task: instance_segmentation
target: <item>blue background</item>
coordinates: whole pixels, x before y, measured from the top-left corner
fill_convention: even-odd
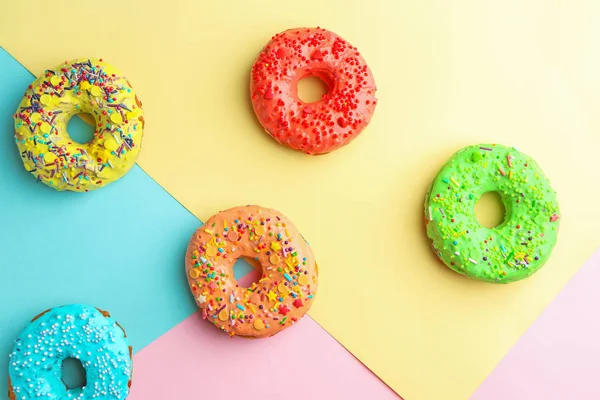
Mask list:
[[[35,315],[48,308],[71,303],[85,303],[107,310],[126,329],[135,353],[196,311],[184,271],[184,255],[190,236],[202,224],[136,165],[125,177],[98,190],[87,193],[58,192],[36,181],[23,167],[13,136],[13,116],[28,85],[33,82],[35,77],[0,47],[0,397],[6,393],[8,355],[18,334]],[[78,118],[74,118],[68,127],[80,136],[90,129]],[[248,264],[237,263],[236,277],[243,276],[252,269]]]

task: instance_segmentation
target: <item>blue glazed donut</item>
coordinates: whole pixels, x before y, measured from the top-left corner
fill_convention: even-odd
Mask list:
[[[127,337],[121,326],[110,317],[109,313],[88,305],[75,304],[50,309],[35,317],[17,338],[9,360],[9,400],[27,400],[32,399],[59,400],[73,399],[82,400],[106,400],[125,399],[129,395],[132,373],[132,354]],[[83,388],[68,389],[62,379],[62,362],[69,358],[79,359],[85,370],[87,383]]]

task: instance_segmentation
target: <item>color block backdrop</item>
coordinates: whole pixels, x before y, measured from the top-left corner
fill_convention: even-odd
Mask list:
[[[47,308],[72,303],[87,303],[110,311],[115,319],[125,327],[134,349],[134,386],[130,399],[161,400],[175,397],[186,399],[197,390],[193,377],[208,364],[216,370],[230,371],[211,378],[211,399],[230,399],[230,390],[222,390],[234,374],[242,382],[254,384],[266,372],[275,381],[260,392],[261,398],[280,398],[281,393],[290,391],[286,382],[291,369],[304,371],[304,378],[312,384],[299,386],[285,396],[289,399],[304,399],[313,393],[350,398],[355,395],[375,395],[381,399],[397,399],[395,394],[309,317],[302,320],[296,328],[267,341],[232,340],[199,318],[187,284],[183,266],[184,255],[190,235],[201,223],[186,210],[137,166],[125,177],[103,189],[85,194],[56,191],[36,182],[24,169],[12,137],[13,115],[26,87],[35,78],[0,47],[0,133],[0,189],[0,360],[0,393],[7,393],[7,357],[18,334],[32,318]],[[241,260],[234,270],[242,283],[257,277],[249,265]],[[277,360],[293,359],[289,368],[273,368],[271,361],[263,362],[250,370],[247,365],[262,360]],[[76,118],[69,127],[73,133],[85,132],[84,122]]]
[[[274,1],[203,2],[184,0],[173,4],[108,0],[100,6],[107,17],[100,19],[97,5],[69,0],[60,5],[23,0],[6,4],[0,20],[0,39],[8,51],[36,74],[64,59],[94,54],[111,61],[125,71],[145,103],[148,125],[139,165],[198,218],[206,218],[221,209],[240,204],[257,203],[283,210],[309,239],[319,259],[321,278],[319,298],[310,315],[390,386],[408,399],[466,399],[593,251],[600,236],[600,208],[591,205],[600,190],[594,183],[600,178],[596,154],[599,143],[600,59],[596,39],[599,35],[600,4],[592,0],[568,2],[528,1],[413,1],[381,0],[365,3],[359,0],[297,3]],[[532,279],[507,286],[492,286],[469,281],[440,266],[422,234],[421,204],[428,185],[445,160],[459,147],[480,142],[493,142],[516,146],[539,161],[560,197],[562,220],[558,244],[548,264]],[[359,48],[375,75],[380,101],[371,125],[351,146],[324,157],[312,158],[280,148],[266,136],[256,122],[248,101],[249,69],[257,53],[273,34],[291,27],[319,25],[335,31]]]

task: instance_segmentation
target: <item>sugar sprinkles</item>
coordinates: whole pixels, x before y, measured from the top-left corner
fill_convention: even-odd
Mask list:
[[[194,234],[189,244],[186,259],[188,282],[204,318],[231,335],[262,337],[270,336],[295,323],[309,310],[316,292],[318,271],[309,246],[292,223],[276,211],[254,206],[234,208],[220,213],[208,220],[206,224],[210,229],[200,228]],[[261,279],[247,288],[240,287],[233,277],[233,265],[239,257],[245,257],[260,268],[262,272]]]

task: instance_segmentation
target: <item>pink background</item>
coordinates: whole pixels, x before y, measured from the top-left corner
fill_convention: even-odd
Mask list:
[[[231,339],[201,319],[198,313],[187,319],[134,356],[135,368],[131,400],[190,399],[190,393],[198,393],[198,398],[225,399],[241,396],[250,399],[279,399],[302,400],[315,398],[334,399],[400,399],[397,395],[348,352],[313,320],[307,316],[296,325],[267,340]],[[599,312],[600,302],[600,249],[583,266],[556,298],[519,340],[472,396],[472,400],[577,400],[600,399],[600,324]],[[250,273],[241,281],[251,281],[253,277]],[[251,392],[259,386],[261,392]]]
[[[519,340],[472,396],[472,400],[576,400],[600,399],[600,276],[600,250],[598,250],[582,267],[553,301]]]
[[[134,356],[134,374],[131,394],[128,400],[203,399],[218,400],[235,398],[293,400],[328,399],[359,399],[396,400],[400,398],[307,315],[299,323],[268,339],[256,339],[230,338],[202,319],[198,312],[190,317]],[[252,279],[249,273],[241,282]]]

